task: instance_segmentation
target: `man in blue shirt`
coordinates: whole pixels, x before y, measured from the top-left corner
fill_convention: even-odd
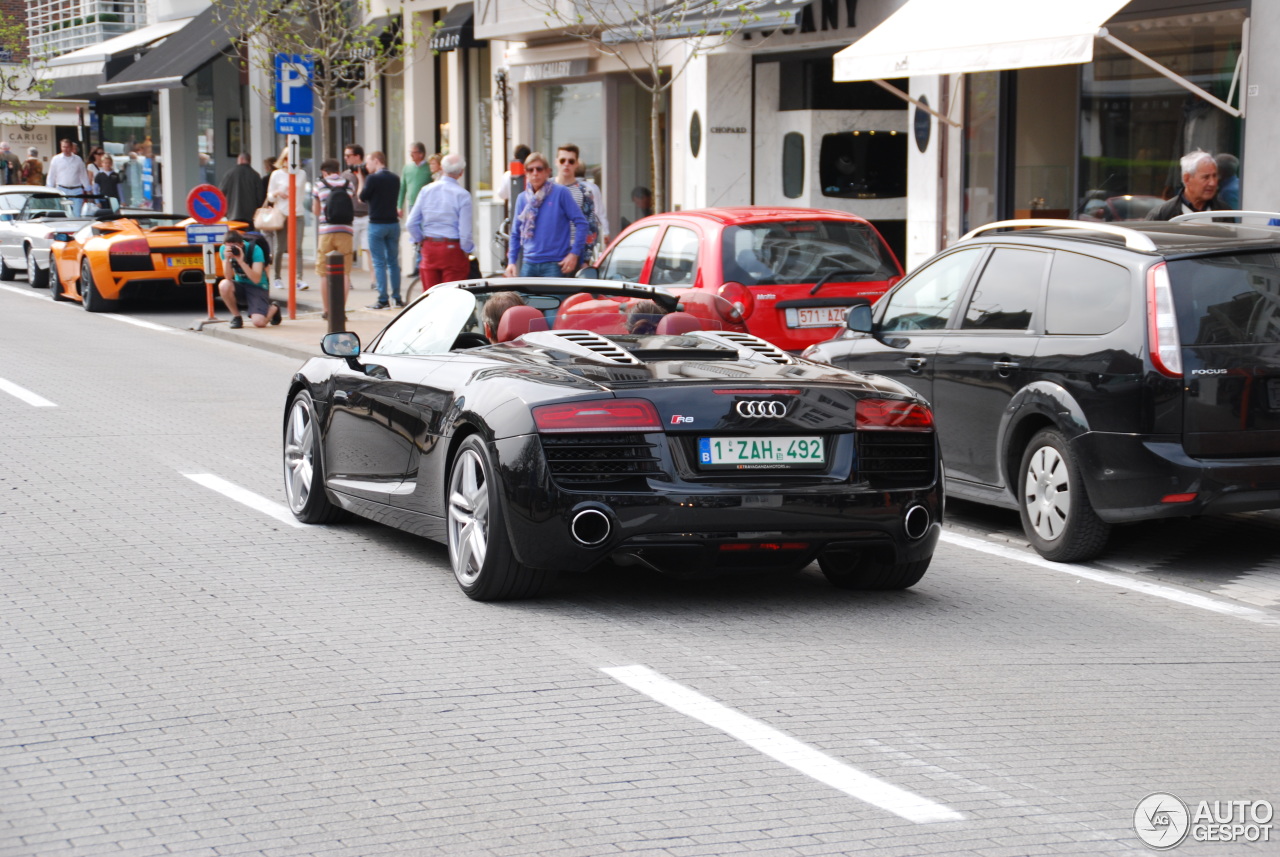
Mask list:
[[[550,174],[547,158],[537,151],[525,158],[527,186],[517,199],[515,216],[512,222],[506,276],[545,277],[573,276],[583,251],[589,227],[586,219],[567,187],[548,181]]]
[[[455,152],[444,156],[441,163],[443,174],[439,180],[426,184],[419,192],[408,217],[407,229],[413,244],[420,247],[419,275],[424,292],[438,283],[466,279],[470,268],[469,254],[474,248],[472,233],[472,201],[469,193],[458,181],[466,166],[464,158]]]

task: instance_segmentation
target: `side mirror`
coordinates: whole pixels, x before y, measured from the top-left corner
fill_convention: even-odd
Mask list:
[[[51,237],[52,241],[67,242],[72,240],[71,234],[64,232],[54,232]]]
[[[15,215],[11,212],[0,212],[0,222],[11,222],[15,220]]]
[[[599,273],[598,268],[592,266],[588,266],[579,270],[575,275],[576,278],[591,279],[599,279]]]
[[[359,356],[361,352],[361,346],[359,336],[352,332],[327,333],[321,340],[321,349],[324,354],[331,357],[354,358]]]
[[[872,309],[870,303],[863,299],[851,306],[846,312],[845,325],[848,330],[861,333],[872,333],[874,329],[872,317]]]

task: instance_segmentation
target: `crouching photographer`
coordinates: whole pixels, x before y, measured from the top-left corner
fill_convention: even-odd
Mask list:
[[[280,323],[282,315],[279,305],[269,301],[269,283],[266,273],[267,253],[257,240],[246,243],[246,235],[231,229],[226,234],[220,253],[222,258],[224,275],[230,273],[232,277],[219,280],[219,293],[232,315],[229,327],[233,329],[243,328],[242,307],[246,309],[254,326],[259,328],[269,324],[275,325]]]

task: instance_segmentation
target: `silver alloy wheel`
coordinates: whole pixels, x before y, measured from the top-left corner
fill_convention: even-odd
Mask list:
[[[286,492],[291,510],[296,514],[301,514],[311,495],[315,470],[314,453],[314,420],[310,409],[300,397],[293,405],[287,425],[284,456]]]
[[[472,586],[479,577],[485,561],[489,520],[489,506],[488,487],[484,465],[478,453],[472,449],[464,449],[459,455],[451,472],[448,505],[448,544],[451,562],[456,577],[463,586]]]
[[[1025,477],[1024,503],[1031,523],[1038,536],[1045,541],[1051,541],[1061,536],[1067,525],[1070,512],[1071,490],[1067,467],[1058,450],[1051,446],[1045,445],[1037,449],[1031,457]]]
[[[26,250],[25,257],[29,285],[34,285],[35,281],[39,274],[39,270],[36,264],[33,249],[29,246]]]

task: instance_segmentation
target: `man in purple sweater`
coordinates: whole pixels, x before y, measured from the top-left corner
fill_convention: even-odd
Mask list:
[[[551,177],[548,162],[542,153],[534,152],[525,159],[527,186],[517,199],[515,216],[512,223],[509,247],[509,263],[505,272],[506,276],[543,277],[572,276],[577,269],[589,228],[585,217],[568,188],[547,180]]]

